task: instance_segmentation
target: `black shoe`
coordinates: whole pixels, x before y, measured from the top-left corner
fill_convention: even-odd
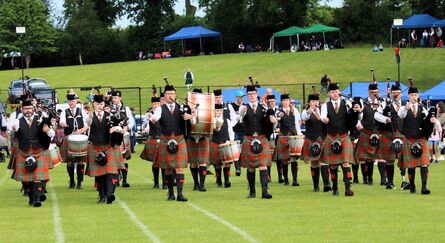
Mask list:
[[[175,196],[174,193],[168,193],[167,201],[174,201],[175,200]]]
[[[80,180],[77,184],[76,189],[82,189],[82,186]]]
[[[354,194],[355,193],[351,190],[347,190],[346,192],[345,190],[345,196],[353,196]]]
[[[126,188],[130,187],[130,184],[126,183],[128,182],[123,182],[122,185],[123,188]]]
[[[44,195],[40,195],[39,200],[40,198],[41,203],[42,202],[46,201],[47,198],[46,195],[42,194]]]
[[[373,185],[373,181],[372,180],[368,180],[367,185]]]
[[[256,193],[254,192],[250,192],[247,198],[256,198]]]
[[[206,192],[206,189],[204,185],[199,185],[199,191],[204,192]]]
[[[421,194],[426,195],[432,194],[431,193],[431,191],[429,189],[425,188],[424,187],[421,191]]]
[[[358,178],[354,178],[353,181],[354,184],[359,184]]]
[[[280,177],[278,180],[279,185],[280,184],[285,182],[285,180],[284,179]]]
[[[389,183],[386,185],[386,189],[391,190],[392,190],[396,189],[393,183]]]
[[[410,185],[410,193],[414,194],[415,192],[416,194],[416,188],[414,184],[412,185]]]
[[[364,185],[367,185],[368,184],[368,180],[366,179],[364,179],[363,182]]]
[[[300,186],[300,184],[295,180],[294,182],[293,180],[292,186]]]
[[[240,176],[241,174],[241,168],[236,168],[236,176]]]
[[[333,196],[339,196],[339,191],[337,190],[333,190]]]
[[[199,184],[194,184],[193,191],[198,191],[199,189]]]
[[[153,189],[159,189],[160,187],[158,183],[156,183],[153,185]]]
[[[34,202],[33,205],[33,207],[41,207],[42,205],[42,203],[40,202]]]
[[[313,190],[313,192],[319,192],[320,191],[319,187],[314,187]]]
[[[289,184],[290,184],[288,180],[285,180],[283,183],[284,186],[289,186]]]
[[[323,192],[328,192],[332,190],[333,189],[329,186],[325,186],[327,187],[324,187]]]
[[[381,180],[380,185],[383,186],[387,185],[388,183],[389,182],[385,179],[383,180]]]
[[[69,184],[69,189],[73,189],[77,186],[76,185],[74,181],[70,181]]]
[[[265,199],[271,199],[272,197],[272,195],[267,192],[263,193],[262,194],[262,198]]]
[[[166,185],[162,185],[162,189],[164,190],[168,189],[168,186]]]
[[[231,182],[225,182],[224,185],[225,188],[230,188],[231,186]]]
[[[115,199],[115,195],[111,194],[112,195],[107,196],[106,201],[107,204],[111,204]]]
[[[189,200],[182,195],[178,195],[177,197],[177,201],[183,202],[187,202]]]
[[[410,184],[408,182],[404,181],[401,183],[401,189],[405,190],[409,190],[410,186]]]
[[[105,203],[106,199],[105,197],[100,197],[98,201],[97,202],[99,205],[101,203]]]

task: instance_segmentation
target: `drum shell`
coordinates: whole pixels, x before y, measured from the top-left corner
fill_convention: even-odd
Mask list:
[[[300,156],[302,152],[302,150],[304,143],[304,136],[300,136],[299,135],[295,136],[289,136],[288,142],[289,144],[289,154],[292,156]]]
[[[241,153],[241,145],[239,141],[235,141],[233,142],[221,144],[218,147],[220,158],[222,163],[230,163],[238,161],[240,157]]]
[[[198,103],[198,106],[195,111],[196,115],[196,124],[192,124],[191,128],[190,135],[199,137],[202,136],[208,136],[213,134],[213,129],[215,122],[215,108],[214,110],[215,102],[215,98],[213,93],[211,94],[194,93],[188,92],[188,101],[190,106],[195,107]]]
[[[88,143],[88,136],[80,134],[73,134],[68,137],[68,155],[71,157],[82,157],[87,155]]]

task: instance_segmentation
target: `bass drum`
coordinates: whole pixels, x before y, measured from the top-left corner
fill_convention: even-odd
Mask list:
[[[196,124],[191,126],[190,136],[194,137],[196,142],[200,137],[206,136],[204,137],[210,137],[213,133],[213,129],[215,122],[215,108],[214,110],[215,102],[215,98],[213,93],[211,94],[194,93],[188,92],[188,101],[190,107],[196,107],[197,103],[199,105],[196,109]]]

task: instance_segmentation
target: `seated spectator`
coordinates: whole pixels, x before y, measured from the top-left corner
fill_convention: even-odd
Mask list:
[[[297,52],[298,48],[296,44],[292,44],[290,50],[292,53]]]
[[[437,47],[439,48],[443,48],[444,47],[444,43],[443,43],[442,39],[438,39],[440,40],[437,42]]]
[[[382,44],[379,44],[379,51],[383,51],[384,49]]]
[[[257,44],[255,48],[256,52],[261,52],[262,50],[262,46],[258,44]]]
[[[379,50],[379,49],[377,45],[375,45],[372,50],[374,52],[378,52]]]
[[[300,45],[300,50],[305,51],[311,50],[310,49],[310,48],[303,40]]]
[[[242,42],[238,45],[238,49],[240,53],[243,53],[245,48],[243,44],[243,42]]]

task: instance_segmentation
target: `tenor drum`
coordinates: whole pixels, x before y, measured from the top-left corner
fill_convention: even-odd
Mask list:
[[[123,143],[126,149],[130,149],[131,147],[131,143],[130,134],[131,133],[127,132],[123,135]]]
[[[55,167],[61,164],[62,160],[62,158],[59,149],[56,144],[51,144],[49,148],[50,155],[53,167]]]
[[[304,136],[289,136],[288,142],[289,146],[289,152],[291,156],[299,156],[301,155],[304,142]]]
[[[196,109],[196,124],[192,125],[191,128],[190,135],[194,137],[199,139],[200,137],[204,136],[208,137],[213,134],[213,129],[215,121],[215,113],[214,108],[215,102],[214,93],[210,94],[194,93],[188,92],[188,101],[190,106],[195,107],[198,103],[198,107]]]
[[[82,157],[87,155],[88,140],[88,136],[81,134],[73,134],[68,137],[68,155],[71,157]]]
[[[220,158],[222,163],[230,163],[238,161],[240,157],[241,153],[241,145],[239,141],[235,141],[228,143],[220,144],[218,147]]]

